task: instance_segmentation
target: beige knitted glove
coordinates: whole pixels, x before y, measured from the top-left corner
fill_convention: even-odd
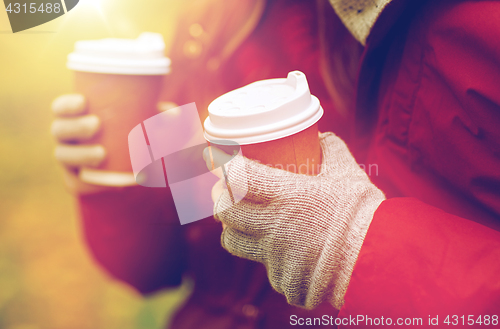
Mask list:
[[[376,209],[385,198],[382,192],[371,183],[367,175],[357,164],[344,142],[332,133],[324,133],[320,137],[323,154],[321,172],[318,176],[300,175],[262,165],[239,155],[225,165],[230,193],[224,188],[214,207],[215,216],[226,225],[221,238],[222,246],[235,255],[263,263],[266,267],[271,284],[279,292],[285,295],[289,303],[311,309],[327,299],[335,308],[340,308],[358,255],[366,233]],[[235,204],[231,201],[237,196],[246,194],[245,198]],[[213,149],[214,156],[221,151]]]

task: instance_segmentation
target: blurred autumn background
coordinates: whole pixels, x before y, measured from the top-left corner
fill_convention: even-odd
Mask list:
[[[66,58],[77,40],[111,37],[136,38],[143,30],[162,33],[168,46],[172,38],[176,18],[182,5],[182,0],[81,0],[77,7],[65,15],[43,25],[15,34],[11,31],[4,5],[0,4],[0,304],[0,329],[65,329],[160,328],[190,290],[186,286],[174,291],[163,292],[146,299],[127,287],[113,280],[94,264],[84,245],[71,196],[64,190],[60,169],[52,156],[54,143],[49,133],[51,120],[50,103],[56,96],[72,91],[72,74],[65,66]]]

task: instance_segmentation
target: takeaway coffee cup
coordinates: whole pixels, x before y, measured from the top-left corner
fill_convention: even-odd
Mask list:
[[[310,93],[306,77],[302,72],[294,71],[289,73],[286,79],[274,79],[259,81],[225,94],[214,100],[208,107],[209,115],[204,124],[206,139],[215,146],[230,145],[229,140],[240,145],[243,155],[267,165],[297,173],[312,175],[319,175],[321,160],[321,151],[319,142],[317,122],[323,114],[323,110],[318,99]]]
[[[81,179],[86,182],[99,185],[118,186],[134,185],[135,181],[132,171],[128,146],[128,134],[137,124],[157,113],[156,104],[161,90],[163,77],[170,69],[170,60],[164,56],[165,46],[161,35],[153,33],[143,33],[136,39],[110,39],[82,41],[76,42],[74,52],[68,55],[67,67],[74,71],[75,91],[85,96],[89,113],[97,115],[101,121],[101,130],[88,144],[102,144],[107,150],[106,160],[97,168],[82,168],[79,174]]]

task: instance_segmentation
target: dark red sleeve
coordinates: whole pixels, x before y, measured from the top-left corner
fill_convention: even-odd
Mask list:
[[[137,186],[114,191],[79,197],[80,216],[82,220],[85,238],[95,260],[99,263],[114,277],[134,287],[141,293],[146,294],[168,286],[174,286],[180,284],[182,275],[185,269],[186,249],[182,228],[179,222],[169,189],[148,188]]]
[[[496,231],[471,221],[451,215],[412,198],[396,198],[384,201],[376,212],[360,253],[345,298],[345,304],[339,314],[339,318],[362,315],[370,318],[390,317],[394,323],[399,318],[423,318],[423,325],[428,325],[429,317],[434,318],[438,315],[441,326],[447,315],[465,316],[474,315],[475,321],[479,315],[500,315],[500,233]]]

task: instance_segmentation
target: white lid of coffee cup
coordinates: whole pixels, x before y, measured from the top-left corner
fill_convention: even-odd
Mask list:
[[[112,74],[141,75],[161,75],[169,73],[170,69],[170,59],[164,55],[165,47],[164,41],[161,34],[147,32],[142,34],[136,39],[125,39],[111,38],[95,40],[76,41],[74,52],[68,55],[67,67],[72,70],[88,72]]]
[[[231,140],[241,145],[257,143],[274,140],[292,135],[306,129],[316,123],[323,114],[323,110],[318,99],[311,95],[305,74],[299,71],[294,71],[289,73],[286,79],[274,79],[258,81],[220,96],[208,106],[209,116],[204,122],[205,138],[210,141],[225,140]]]

